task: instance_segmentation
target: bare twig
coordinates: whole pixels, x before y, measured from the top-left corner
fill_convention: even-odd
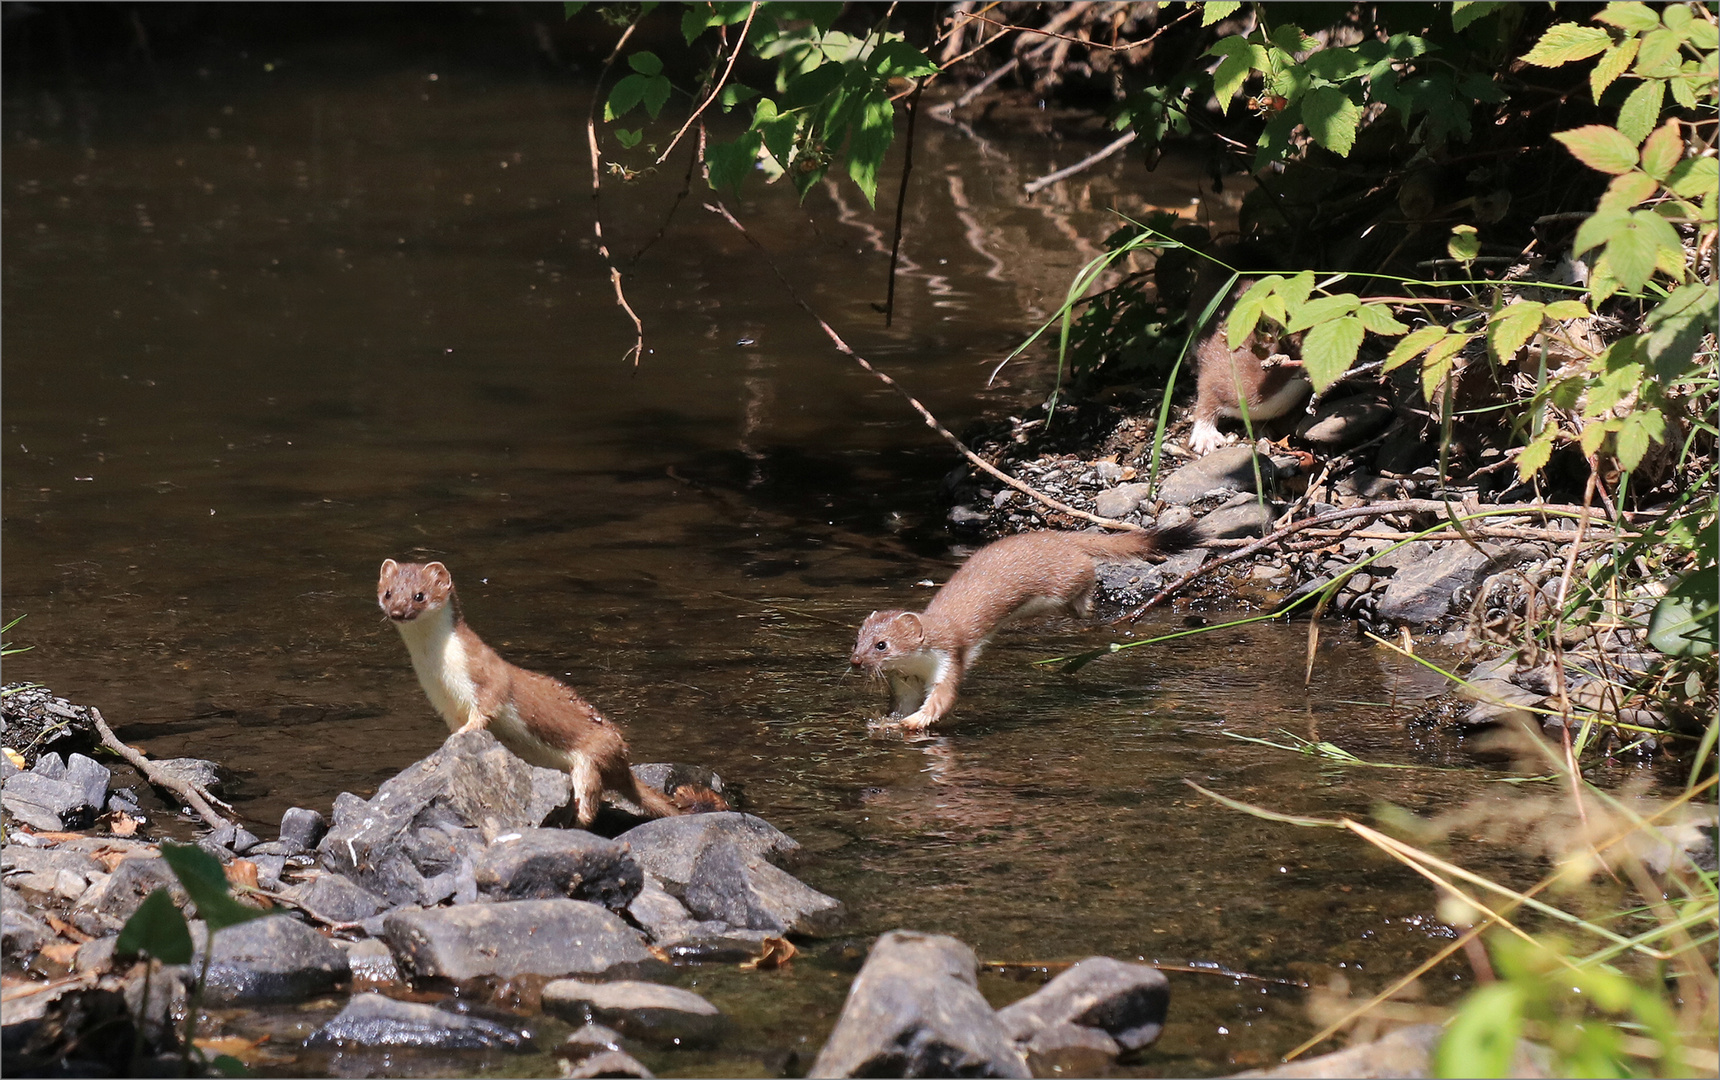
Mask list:
[[[643,323],[627,301],[622,286],[622,277],[605,242],[598,205],[600,194],[601,164],[596,129],[596,117],[603,82],[613,68],[621,50],[638,25],[637,21],[628,26],[618,39],[608,58],[593,95],[588,112],[587,129],[592,179],[593,225],[599,253],[607,263],[618,306],[622,308],[635,326],[636,342],[623,359],[630,357],[636,369],[639,364],[643,353]]]
[[[975,13],[959,13],[959,17],[985,23],[1006,31],[1011,30],[1026,34],[1075,43],[1092,48],[1115,52],[1125,52],[1150,44],[1171,27],[1198,13],[1199,9],[1191,10],[1159,28],[1145,38],[1121,44],[1110,44],[1090,39],[1061,34],[1050,28],[1037,28],[1001,22]]]
[[[1110,157],[1137,139],[1140,132],[1131,130],[1095,153],[1072,165],[1026,183],[1023,189],[1026,194],[1033,195],[1044,188],[1076,174]]]
[[[207,823],[216,830],[232,823],[213,809],[211,802],[220,803],[202,785],[167,772],[140,753],[119,740],[108,726],[97,708],[90,706],[89,713],[104,745],[143,773],[151,784],[173,791]]]
[[[902,233],[906,194],[912,167],[915,127],[921,90],[925,84],[923,79],[916,82],[907,104],[908,120],[903,165],[897,201],[884,315],[887,328],[892,324],[894,296]]]
[[[744,48],[749,30],[758,9],[758,4],[755,0],[749,7],[748,13],[723,74],[702,103],[695,109],[675,135],[668,146],[654,163],[660,165],[665,161],[687,131],[699,117],[719,96]]]
[[[926,407],[891,378],[853,350],[829,324],[802,298],[758,242],[721,202],[705,205],[708,210],[719,215],[740,232],[765,260],[784,287],[791,299],[818,324],[837,349],[902,397],[921,417],[926,424],[958,450],[971,464],[1009,486],[1058,511],[1103,527],[1127,531],[1144,531],[1140,525],[1103,517],[1073,508],[1042,493],[1000,470],[969,449],[961,439],[942,425]]]
[[[683,184],[658,230],[631,258],[630,264],[635,263],[658,241],[664,236],[679,206],[690,192],[693,177],[705,155],[707,135],[705,127],[701,124],[697,141],[690,156]]]

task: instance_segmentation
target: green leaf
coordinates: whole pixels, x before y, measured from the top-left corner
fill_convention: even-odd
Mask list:
[[[1666,84],[1663,79],[1650,79],[1642,82],[1632,91],[1619,110],[1617,127],[1620,134],[1634,145],[1640,145],[1659,119],[1664,99]]]
[[[1669,173],[1665,180],[1666,186],[1682,198],[1697,198],[1715,191],[1720,181],[1720,162],[1711,157],[1701,158],[1689,158],[1679,162]]]
[[[185,918],[175,905],[167,888],[158,888],[151,892],[124,925],[115,944],[115,953],[124,956],[134,956],[143,953],[169,964],[186,964],[192,960],[193,945]]]
[[[684,7],[681,22],[681,28],[685,41],[690,44],[714,23],[714,12],[709,4],[687,3]]]
[[[618,119],[633,109],[642,99],[647,81],[647,76],[633,74],[620,79],[612,88],[604,106],[604,118],[606,122]]]
[[[729,112],[737,105],[759,96],[759,91],[736,82],[730,82],[723,87],[719,95],[718,101],[723,112]]]
[[[1306,303],[1315,285],[1315,276],[1312,271],[1304,271],[1278,285],[1276,292],[1288,305],[1297,306]]]
[[[1641,168],[1656,181],[1667,180],[1674,166],[1678,164],[1683,152],[1683,144],[1679,122],[1675,119],[1669,121],[1649,135],[1641,150]]]
[[[1583,412],[1586,417],[1598,417],[1614,407],[1626,397],[1639,390],[1644,370],[1642,363],[1631,362],[1605,372],[1595,379],[1591,384]],[[1609,355],[1617,350],[1611,349]]]
[[[1635,168],[1638,162],[1636,143],[1627,139],[1616,129],[1602,125],[1587,125],[1575,129],[1556,133],[1554,137],[1566,146],[1574,156],[1590,167],[1609,174],[1621,174]]]
[[[1273,28],[1268,36],[1269,42],[1288,56],[1313,50],[1319,46],[1319,41],[1304,34],[1299,27],[1291,23],[1284,23]]]
[[[1686,375],[1697,366],[1696,355],[1704,335],[1714,327],[1717,303],[1720,303],[1720,286],[1699,283],[1681,286],[1647,315],[1645,323],[1650,332],[1644,342],[1645,354],[1654,365],[1656,377],[1665,384]]]
[[[1503,1077],[1511,1075],[1523,1027],[1524,1002],[1527,991],[1523,983],[1515,980],[1496,982],[1478,987],[1466,996],[1453,1019],[1449,1022],[1434,1053],[1432,1074],[1441,1077]]]
[[[1555,446],[1558,429],[1553,425],[1548,425],[1530,441],[1515,461],[1520,481],[1526,481],[1546,465]]]
[[[1253,69],[1253,46],[1242,36],[1233,36],[1220,39],[1205,54],[1223,57],[1212,75],[1215,96],[1222,112],[1227,114],[1228,106],[1237,94]]]
[[[1361,112],[1343,91],[1335,87],[1318,87],[1308,93],[1302,102],[1302,119],[1315,141],[1323,147],[1342,157],[1347,156],[1353,146]]]
[[[1640,290],[1653,274],[1661,250],[1666,249],[1682,255],[1682,246],[1676,230],[1662,217],[1650,211],[1639,210],[1631,212],[1608,239],[1606,253],[1612,272],[1623,287],[1631,291]]]
[[[1453,258],[1467,263],[1479,256],[1480,246],[1478,231],[1475,226],[1466,224],[1453,227],[1447,246],[1448,254]]]
[[[1231,350],[1242,348],[1244,342],[1257,326],[1267,297],[1271,296],[1283,279],[1277,275],[1270,275],[1255,282],[1234,304],[1226,323],[1227,344]]]
[[[1545,305],[1532,301],[1521,301],[1507,306],[1494,314],[1487,328],[1487,342],[1497,361],[1502,364],[1509,364],[1521,348],[1540,328]]]
[[[1452,6],[1451,18],[1453,30],[1461,31],[1474,22],[1506,6],[1503,2],[1495,2],[1495,0],[1456,0]]]
[[[713,143],[707,147],[708,181],[713,190],[739,190],[741,184],[756,166],[762,139],[761,131],[750,129],[739,138],[730,143]],[[779,159],[779,163],[786,166],[787,162]]]
[[[647,79],[643,88],[643,100],[649,116],[654,119],[658,117],[672,90],[672,85],[666,77],[656,76]]]
[[[1627,211],[1655,193],[1660,185],[1645,172],[1634,170],[1614,177],[1597,205],[1597,212]]]
[[[1637,54],[1640,44],[1640,39],[1632,37],[1607,50],[1591,71],[1590,80],[1593,99],[1598,105],[1603,92],[1621,74],[1628,69]]]
[[[1634,411],[1625,417],[1615,440],[1615,452],[1618,462],[1624,469],[1633,471],[1640,465],[1651,441],[1650,432],[1641,411]]]
[[[630,130],[616,127],[612,133],[624,149],[632,149],[641,142],[644,130]]]
[[[1228,18],[1236,12],[1241,6],[1240,0],[1208,0],[1202,6],[1202,13],[1201,26],[1209,26]]]
[[[894,137],[894,108],[887,94],[880,91],[873,91],[863,102],[858,123],[850,142],[848,154],[848,170],[851,177],[867,197],[869,204],[875,204],[877,177],[887,150]]]
[[[1636,2],[1611,2],[1598,14],[1594,16],[1594,20],[1611,25],[1635,34],[1639,34],[1657,28],[1660,24],[1660,17],[1644,3]]]
[[[1714,80],[1712,75],[1704,76],[1689,70],[1693,63],[1685,65],[1684,74],[1668,79],[1668,88],[1675,100],[1683,107],[1690,110],[1698,107],[1697,85],[1705,84],[1711,94]]]
[[[1587,306],[1578,300],[1562,300],[1547,304],[1544,313],[1545,318],[1561,321],[1589,317],[1591,313]]]
[[[1308,57],[1304,66],[1313,77],[1335,83],[1341,83],[1365,73],[1374,64],[1357,48],[1328,47]]]
[[[253,1075],[250,1069],[239,1059],[227,1054],[220,1054],[211,1059],[208,1065],[221,1075],[228,1077],[248,1077]]]
[[[1430,402],[1435,400],[1437,392],[1452,368],[1456,354],[1466,346],[1472,335],[1462,334],[1453,334],[1440,340],[1429,348],[1423,362],[1422,379],[1424,398]]]
[[[571,19],[581,10],[587,6],[587,0],[564,0],[563,8],[564,10],[564,19]]]
[[[660,75],[662,71],[662,62],[654,53],[648,50],[640,50],[628,56],[627,60],[629,65],[634,71],[647,76],[653,76]]]
[[[197,908],[198,915],[207,922],[212,932],[270,914],[264,911],[241,904],[232,897],[221,863],[211,854],[196,845],[185,845],[163,842],[160,846],[161,853]]]
[[[1291,310],[1289,319],[1285,326],[1287,332],[1294,333],[1339,317],[1349,315],[1359,305],[1359,297],[1351,292],[1332,296],[1313,299]]]
[[[1446,336],[1448,332],[1447,328],[1438,324],[1421,327],[1413,331],[1395,346],[1388,355],[1383,366],[1386,371],[1393,370],[1413,359]]]
[[[1644,35],[1637,59],[1633,69],[1635,74],[1648,78],[1667,78],[1679,74],[1681,36],[1668,28],[1651,31]]]
[[[918,49],[900,39],[882,42],[872,49],[866,60],[867,66],[882,78],[914,78],[929,75],[938,70],[938,65]]]
[[[1364,304],[1358,307],[1355,314],[1362,323],[1366,330],[1381,336],[1396,336],[1406,334],[1409,328],[1395,318],[1386,304]]]
[[[1609,32],[1599,28],[1579,26],[1571,23],[1557,23],[1551,26],[1531,50],[1521,58],[1525,62],[1539,66],[1554,67],[1597,54],[1613,44]]]
[[[1353,365],[1364,335],[1363,322],[1354,316],[1344,316],[1315,325],[1303,339],[1301,351],[1305,371],[1317,393],[1336,381]]]
[[[1658,601],[1650,617],[1648,639],[1650,645],[1665,654],[1675,656],[1707,655],[1714,652],[1720,639],[1720,606],[1716,599],[1720,592],[1720,567],[1711,564],[1691,572]]]
[[[1573,253],[1580,255],[1598,245],[1606,243],[1628,220],[1628,214],[1621,210],[1603,210],[1592,215],[1584,220],[1579,227],[1573,240]]]

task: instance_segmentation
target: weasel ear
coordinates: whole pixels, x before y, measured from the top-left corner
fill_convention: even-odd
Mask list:
[[[391,558],[387,558],[381,563],[380,574],[381,577],[387,577],[397,572],[400,565]]]
[[[451,574],[440,561],[428,563],[424,568],[425,577],[433,584],[451,587],[452,583]]]
[[[910,612],[902,612],[897,617],[896,621],[911,631],[916,637],[923,638],[924,634],[923,624],[918,614]]]

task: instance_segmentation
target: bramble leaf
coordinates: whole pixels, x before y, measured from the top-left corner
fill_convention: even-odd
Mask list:
[[[1306,303],[1315,285],[1315,277],[1312,271],[1304,271],[1281,283],[1276,291],[1290,306],[1298,306]]]
[[[1361,304],[1356,311],[1356,316],[1368,331],[1381,336],[1396,336],[1406,334],[1409,328],[1397,320],[1385,304]]]
[[[1573,253],[1579,255],[1598,245],[1606,243],[1628,219],[1628,214],[1621,210],[1603,209],[1583,220],[1578,229],[1573,240]]]
[[[1648,79],[1639,84],[1630,94],[1621,106],[1618,115],[1617,128],[1621,136],[1638,146],[1654,127],[1655,123],[1659,118],[1664,100],[1666,82],[1661,79]]]
[[[1361,112],[1343,91],[1335,87],[1326,86],[1313,89],[1301,101],[1302,120],[1316,143],[1342,157],[1347,157],[1353,146]]]
[[[1531,440],[1515,461],[1520,481],[1526,481],[1547,464],[1555,445],[1558,430],[1556,426],[1549,424]]]
[[[1644,34],[1637,59],[1633,69],[1634,73],[1647,78],[1667,78],[1678,74],[1680,66],[1679,48],[1681,43],[1680,35],[1669,29],[1662,28]]]
[[[1453,30],[1461,31],[1472,23],[1506,6],[1503,2],[1495,2],[1495,0],[1457,0],[1452,5],[1451,18]]]
[[[1640,44],[1640,39],[1632,37],[1607,50],[1591,71],[1590,82],[1593,99],[1597,105],[1605,89],[1621,74],[1628,69],[1637,54]]]
[[[1682,264],[1682,246],[1677,233],[1666,219],[1650,211],[1638,210],[1631,213],[1612,234],[1607,243],[1607,258],[1613,274],[1625,289],[1633,291],[1641,289],[1653,274],[1662,249],[1676,254]]]
[[[1704,655],[1714,652],[1720,640],[1720,613],[1717,609],[1716,596],[1720,594],[1720,569],[1711,563],[1692,572],[1674,586],[1656,605],[1649,622],[1648,643],[1667,655]]]
[[[1657,28],[1661,22],[1660,17],[1644,3],[1636,2],[1610,2],[1601,12],[1594,16],[1596,21],[1608,24],[1630,32],[1639,34]]]
[[[632,149],[642,141],[643,129],[635,130],[616,128],[612,133],[624,149]]]
[[[1585,126],[1554,134],[1554,138],[1564,144],[1570,152],[1586,165],[1608,174],[1621,174],[1629,171],[1637,165],[1638,159],[1635,143],[1628,140],[1616,129],[1602,125],[1585,125]]]
[[[1236,12],[1241,6],[1240,0],[1208,0],[1203,4],[1202,11],[1201,27],[1209,26],[1228,18]]]
[[[762,140],[761,130],[750,129],[734,141],[727,143],[713,143],[707,147],[708,182],[714,190],[738,190],[742,182],[755,169]],[[787,167],[787,161],[779,158],[779,164]]]
[[[1222,113],[1227,113],[1228,107],[1253,69],[1252,45],[1239,35],[1220,39],[1205,54],[1223,57],[1212,75],[1215,96]]]
[[[1509,363],[1523,346],[1540,328],[1545,305],[1532,301],[1522,301],[1509,305],[1494,314],[1487,328],[1487,342],[1497,361],[1503,364]]]
[[[1414,358],[1447,335],[1448,329],[1441,325],[1435,324],[1418,328],[1410,333],[1391,350],[1384,363],[1383,369],[1389,371],[1401,366]]]
[[[210,853],[195,845],[184,845],[164,842],[160,845],[161,857],[166,860],[188,895],[197,907],[197,915],[207,922],[211,932],[271,914],[262,910],[241,904],[232,897],[222,864]]]
[[[1641,166],[1643,171],[1657,181],[1666,180],[1674,166],[1679,162],[1683,152],[1683,144],[1679,122],[1674,119],[1668,121],[1648,137],[1641,150]]]
[[[1323,322],[1313,327],[1303,339],[1301,353],[1305,371],[1317,392],[1336,382],[1353,364],[1364,336],[1364,328],[1361,320],[1353,316],[1344,316]]]
[[[143,953],[168,964],[186,964],[192,960],[193,944],[185,918],[174,904],[167,888],[157,888],[149,894],[123,926],[114,947],[115,953],[122,956],[131,956]]]
[[[1616,211],[1627,211],[1655,193],[1660,186],[1653,177],[1642,171],[1633,170],[1614,177],[1597,205],[1597,212]]]
[[[1298,307],[1292,306],[1290,319],[1285,327],[1287,333],[1294,333],[1351,313],[1359,303],[1359,297],[1351,292],[1310,300]]]
[[[759,91],[737,82],[730,82],[723,87],[719,95],[718,101],[722,111],[726,113],[730,111],[737,105],[759,96]]]
[[[894,137],[894,107],[886,92],[874,90],[866,95],[861,105],[859,118],[851,137],[848,155],[848,169],[850,176],[864,193],[869,203],[875,205],[877,179],[886,153]]]
[[[1589,317],[1591,313],[1587,306],[1577,300],[1562,300],[1546,304],[1543,317],[1559,321]]]
[[[1531,50],[1521,58],[1524,62],[1545,67],[1554,67],[1597,54],[1612,45],[1611,34],[1600,28],[1579,26],[1572,23],[1557,23],[1551,26]]]
[[[1649,333],[1644,343],[1646,356],[1654,365],[1656,377],[1666,384],[1685,375],[1697,365],[1696,354],[1704,335],[1714,327],[1717,302],[1720,302],[1720,287],[1713,284],[1689,284],[1677,288],[1666,300],[1650,311],[1645,321]]]
[[[655,76],[661,74],[662,68],[662,62],[654,53],[648,50],[641,50],[629,55],[627,59],[629,65],[634,71],[647,76]]]
[[[1676,194],[1684,198],[1695,198],[1714,192],[1720,180],[1720,163],[1713,157],[1685,159],[1673,167],[1665,180],[1666,186]]]
[[[1467,263],[1479,256],[1480,246],[1478,231],[1475,226],[1465,224],[1453,227],[1447,246],[1447,250],[1450,257]]]
[[[1235,302],[1226,323],[1227,345],[1232,349],[1239,349],[1258,324],[1266,299],[1283,279],[1275,274],[1258,280]]]
[[[1456,354],[1467,345],[1473,335],[1453,334],[1437,342],[1429,348],[1423,361],[1422,380],[1424,397],[1431,402],[1452,368]]]

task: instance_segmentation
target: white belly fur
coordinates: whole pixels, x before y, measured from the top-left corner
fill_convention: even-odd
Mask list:
[[[1310,389],[1311,385],[1306,377],[1300,375],[1291,379],[1272,396],[1249,408],[1249,420],[1262,420],[1280,417],[1297,405]],[[1229,403],[1218,407],[1218,415],[1230,418],[1241,418],[1242,412],[1236,403]]]

